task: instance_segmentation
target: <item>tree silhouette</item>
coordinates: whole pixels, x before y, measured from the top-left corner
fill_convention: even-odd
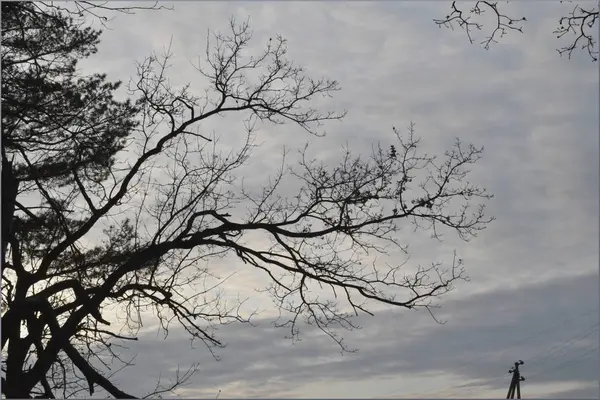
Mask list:
[[[453,1],[451,5],[451,12],[443,18],[433,20],[437,25],[453,29],[454,23],[465,31],[471,44],[475,41],[472,36],[473,29],[480,30],[484,28],[483,24],[477,21],[484,12],[492,13],[496,22],[486,37],[481,43],[487,51],[492,43],[497,43],[500,38],[512,31],[523,33],[523,27],[527,17],[512,17],[504,13],[497,2],[483,1],[478,1],[469,9]],[[582,50],[587,52],[592,61],[597,61],[598,57],[597,44],[597,31],[594,27],[598,18],[599,7],[597,2],[588,2],[583,5],[577,4],[565,15],[559,17],[557,27],[554,33],[558,39],[572,37],[574,38],[566,45],[557,49],[560,55],[567,55],[569,59],[575,50]]]
[[[264,272],[268,289],[281,313],[276,323],[298,337],[300,320],[319,327],[345,350],[349,350],[334,328],[355,329],[352,316],[370,312],[367,301],[411,309],[433,307],[432,301],[452,288],[453,281],[464,278],[461,259],[456,257],[448,267],[438,263],[405,271],[401,265],[369,265],[365,257],[394,248],[408,251],[395,234],[404,223],[438,236],[447,228],[467,241],[493,219],[485,216],[482,202],[492,196],[466,179],[471,166],[480,159],[483,149],[458,142],[440,158],[421,153],[413,124],[404,135],[394,128],[391,145],[374,144],[372,154],[355,155],[348,149],[336,166],[327,166],[309,156],[308,148],[301,149],[298,166],[282,165],[260,191],[238,183],[254,147],[254,131],[259,124],[295,124],[318,138],[323,122],[341,119],[345,114],[311,107],[316,96],[329,96],[340,88],[335,80],[312,78],[286,58],[286,41],[278,36],[268,41],[260,53],[249,55],[250,30],[247,22],[230,21],[229,34],[212,33],[204,62],[196,67],[209,83],[204,96],[195,96],[189,87],[173,87],[168,81],[169,51],[163,56],[152,55],[137,65],[137,75],[128,86],[130,100],[116,101],[113,96],[120,83],[107,82],[104,75],[83,76],[76,68],[77,60],[95,53],[101,32],[85,26],[83,15],[98,9],[66,10],[53,4],[4,2],[2,6],[2,152],[3,196],[2,333],[2,393],[9,398],[71,396],[100,387],[117,398],[131,398],[111,381],[117,365],[128,367],[131,362],[120,357],[118,348],[137,338],[142,312],[151,311],[167,334],[173,323],[212,349],[223,345],[215,335],[215,325],[250,321],[239,312],[240,303],[228,303],[222,293],[226,289],[205,262],[232,255],[248,267]],[[203,134],[201,122],[233,114],[245,122],[245,133],[234,150],[219,143],[218,136]],[[193,366],[167,387],[160,384],[149,396],[171,390],[194,373]],[[294,182],[299,188],[293,197],[282,193],[281,182]],[[12,182],[13,197],[3,184]],[[119,320],[108,316],[116,309]]]

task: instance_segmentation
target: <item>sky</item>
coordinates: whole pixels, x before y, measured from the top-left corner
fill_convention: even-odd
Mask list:
[[[486,148],[483,158],[473,167],[471,179],[495,195],[488,203],[488,213],[497,219],[469,243],[448,234],[440,244],[426,235],[402,233],[401,239],[410,243],[411,264],[451,260],[454,249],[463,258],[470,281],[457,284],[455,290],[442,298],[435,316],[446,323],[438,325],[427,312],[379,307],[375,316],[359,316],[356,321],[363,329],[343,333],[346,342],[358,352],[342,354],[335,343],[313,328],[304,326],[300,343],[285,339],[287,332],[271,325],[276,312],[267,297],[254,291],[267,285],[264,276],[233,259],[217,260],[210,266],[223,275],[236,274],[224,284],[228,296],[249,297],[249,306],[261,309],[252,326],[235,324],[219,327],[218,336],[228,346],[218,350],[219,362],[200,346],[192,348],[184,331],[172,328],[166,340],[150,320],[126,354],[136,355],[135,364],[115,376],[119,388],[140,395],[152,390],[159,375],[168,382],[176,371],[197,363],[199,370],[177,394],[183,397],[313,397],[330,398],[505,397],[510,379],[508,370],[517,359],[524,360],[522,395],[531,398],[598,398],[600,369],[598,353],[599,276],[598,271],[598,67],[584,53],[575,53],[571,60],[559,57],[555,49],[563,43],[552,34],[558,19],[571,5],[555,3],[509,3],[504,10],[529,19],[522,34],[511,32],[489,50],[468,42],[465,32],[437,27],[432,20],[448,14],[450,2],[175,2],[174,9],[115,16],[104,32],[98,54],[80,64],[87,72],[106,72],[111,80],[127,80],[136,73],[134,63],[172,43],[173,60],[169,75],[175,85],[188,83],[201,94],[203,81],[189,64],[204,54],[207,29],[227,30],[229,16],[248,21],[255,32],[250,50],[259,50],[269,37],[280,34],[288,40],[289,58],[306,68],[309,74],[338,80],[342,89],[331,99],[318,100],[327,107],[349,111],[344,120],[327,123],[325,138],[311,137],[292,125],[260,127],[257,147],[244,170],[244,179],[257,186],[267,171],[275,173],[283,146],[293,150],[309,142],[309,148],[322,162],[334,164],[340,158],[343,144],[361,153],[377,142],[393,143],[392,125],[404,130],[413,121],[427,151],[442,153],[457,138]],[[221,134],[224,146],[236,146],[241,120],[217,120],[203,127]]]

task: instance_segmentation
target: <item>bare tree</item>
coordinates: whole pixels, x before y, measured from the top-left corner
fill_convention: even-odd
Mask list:
[[[314,136],[322,135],[321,126],[325,121],[341,119],[345,113],[323,112],[311,106],[317,96],[329,96],[339,89],[337,81],[310,78],[286,57],[286,41],[280,36],[270,39],[261,52],[249,56],[250,29],[247,22],[239,24],[231,20],[229,34],[213,33],[208,43],[205,62],[196,69],[210,83],[203,96],[194,95],[190,87],[172,87],[168,78],[170,51],[160,57],[154,54],[139,64],[137,78],[130,80],[131,104],[100,98],[108,106],[94,111],[100,115],[112,106],[125,112],[118,130],[99,119],[93,127],[79,126],[79,120],[50,114],[51,122],[63,121],[45,135],[61,139],[39,147],[23,144],[40,125],[37,120],[23,120],[32,110],[24,109],[2,134],[10,141],[2,157],[12,157],[11,172],[20,182],[6,260],[2,266],[2,299],[7,308],[2,317],[2,392],[8,397],[69,397],[99,387],[118,399],[133,397],[110,382],[116,366],[127,367],[131,362],[119,356],[118,346],[137,339],[143,312],[151,311],[167,334],[173,323],[210,349],[223,345],[215,335],[215,325],[250,322],[251,317],[240,312],[242,302],[225,302],[223,281],[205,262],[232,255],[251,268],[264,272],[270,292],[281,313],[276,325],[286,327],[297,338],[299,320],[316,326],[349,351],[335,327],[354,328],[352,317],[369,311],[368,302],[383,303],[405,309],[430,308],[434,299],[450,290],[454,281],[465,278],[461,260],[455,256],[451,265],[434,264],[411,271],[401,265],[370,265],[368,257],[394,249],[408,250],[395,234],[404,223],[430,232],[435,239],[447,228],[466,241],[493,220],[485,216],[482,202],[492,196],[467,180],[469,168],[479,160],[484,149],[458,142],[440,158],[421,153],[412,123],[406,135],[394,129],[391,145],[374,144],[371,154],[353,155],[349,149],[337,166],[328,166],[310,157],[308,147],[299,151],[301,162],[295,167],[284,163],[261,191],[242,186],[238,181],[254,147],[255,129],[261,124],[295,124]],[[245,134],[234,149],[202,131],[202,122],[225,115],[238,115],[244,122]],[[89,171],[94,147],[80,145],[78,132],[123,131],[94,174]],[[41,175],[39,166],[53,145],[72,155],[55,174]],[[194,373],[194,365],[168,386],[158,385],[153,394],[172,390]],[[281,182],[295,182],[299,189],[294,196],[284,195]],[[108,321],[110,310],[117,310],[117,321]],[[16,85],[19,80],[11,78],[5,85]],[[3,33],[13,29],[3,23]],[[75,103],[87,111],[86,102]]]
[[[492,43],[497,43],[498,40],[511,31],[516,31],[523,33],[524,22],[528,20],[524,17],[512,17],[502,12],[497,2],[483,1],[478,1],[467,11],[454,1],[451,6],[451,13],[440,19],[434,19],[434,23],[451,29],[456,24],[466,32],[470,43],[475,43],[472,34],[473,29],[482,30],[483,24],[478,21],[480,16],[487,11],[494,15],[495,23],[491,32],[481,43],[487,51]],[[598,18],[599,7],[597,2],[589,2],[584,5],[576,4],[567,14],[560,17],[558,21],[558,25],[554,33],[559,39],[568,36],[575,38],[566,45],[556,50],[561,56],[566,54],[570,59],[574,50],[580,49],[587,52],[592,61],[597,61],[598,53],[596,48],[597,40],[597,31],[594,27]]]

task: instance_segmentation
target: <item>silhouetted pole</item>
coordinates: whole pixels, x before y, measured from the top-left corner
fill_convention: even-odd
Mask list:
[[[519,366],[524,364],[523,360],[518,360],[520,361],[514,363],[514,367],[510,369],[508,373],[512,375],[511,381],[507,395],[506,399],[514,399],[515,391],[516,389],[517,395],[517,399],[521,399],[520,382],[526,379],[520,375]]]
[[[511,380],[506,398],[507,399],[514,399],[514,390],[516,379],[515,380],[516,375],[513,371],[513,374]],[[511,373],[512,369],[508,372]]]

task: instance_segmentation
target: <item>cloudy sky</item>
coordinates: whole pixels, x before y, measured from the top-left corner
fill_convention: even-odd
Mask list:
[[[135,366],[117,374],[116,382],[124,390],[140,395],[151,390],[160,373],[165,380],[196,362],[200,371],[177,394],[187,397],[239,397],[430,397],[504,397],[511,378],[507,372],[515,360],[524,359],[522,392],[524,397],[599,398],[598,319],[599,310],[598,241],[598,66],[578,52],[571,60],[560,58],[555,49],[563,43],[552,34],[557,20],[572,5],[555,3],[504,4],[505,10],[528,18],[524,34],[510,33],[488,51],[469,43],[464,32],[438,28],[431,19],[446,15],[450,2],[221,2],[176,3],[173,11],[141,12],[117,16],[105,31],[98,55],[82,63],[82,68],[127,81],[135,72],[134,60],[140,61],[153,51],[160,51],[172,41],[173,61],[170,76],[175,85],[188,83],[201,94],[203,82],[189,63],[204,53],[207,29],[227,30],[229,16],[249,20],[254,32],[253,44],[259,50],[268,38],[280,33],[288,40],[289,56],[312,75],[338,79],[343,90],[322,104],[349,112],[344,121],[327,124],[325,138],[309,137],[293,126],[263,127],[259,133],[260,146],[244,171],[249,180],[275,170],[281,147],[298,148],[309,142],[320,159],[335,164],[344,143],[359,152],[375,142],[392,143],[392,126],[404,128],[413,120],[427,150],[442,152],[456,137],[485,147],[485,156],[473,169],[472,180],[496,195],[487,205],[496,222],[467,244],[450,235],[440,244],[423,235],[408,237],[413,262],[449,261],[455,248],[463,259],[471,282],[457,284],[455,291],[443,298],[436,316],[447,322],[440,326],[425,312],[381,308],[374,317],[360,316],[357,321],[363,329],[345,333],[346,342],[360,351],[342,355],[334,342],[308,327],[303,328],[302,341],[295,344],[284,338],[286,331],[273,328],[270,300],[254,291],[268,282],[242,264],[222,265],[225,273],[238,272],[226,285],[229,295],[251,296],[251,305],[262,309],[254,325],[231,325],[220,328],[218,337],[228,344],[217,363],[203,347],[192,349],[184,332],[173,329],[165,340],[150,323],[129,352],[137,355]],[[236,123],[218,122],[210,127],[227,140]]]

